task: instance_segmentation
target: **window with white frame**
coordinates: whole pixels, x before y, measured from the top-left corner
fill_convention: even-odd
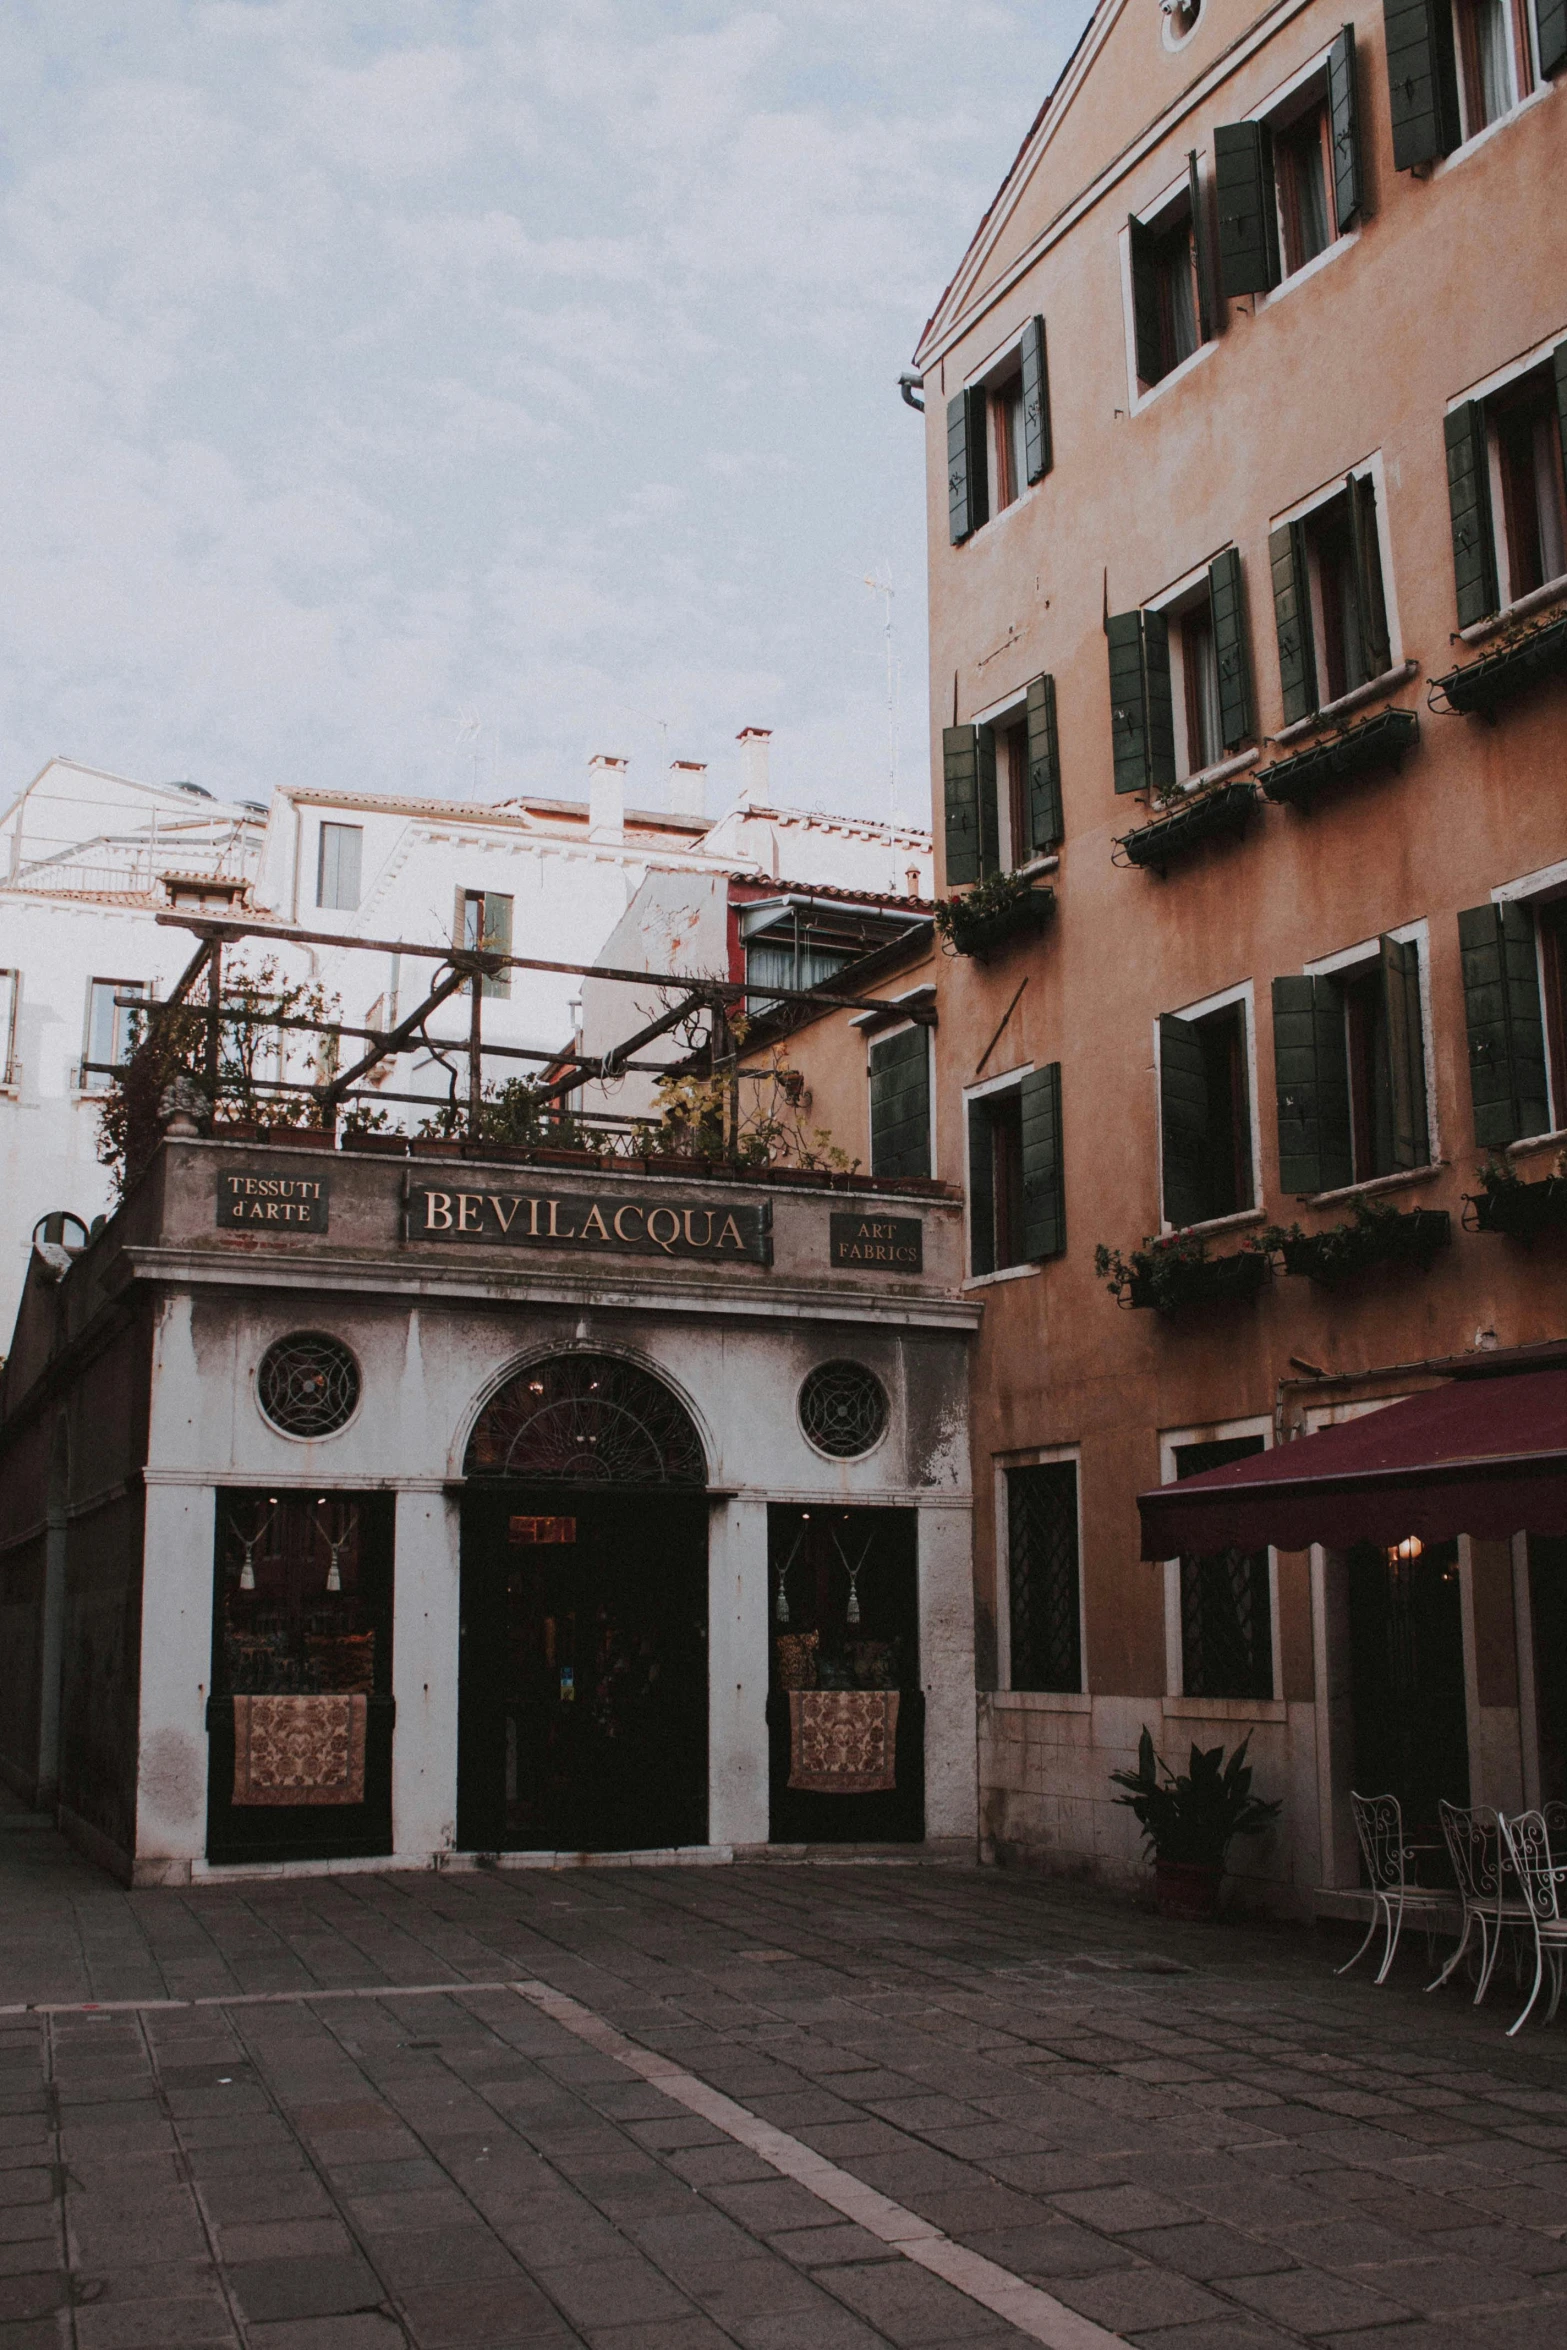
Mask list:
[[[1053,465],[1045,322],[1037,316],[1026,321],[1018,339],[948,402],[949,537],[954,545],[966,541],[1046,475]]]
[[[1567,1127],[1567,867],[1558,867],[1530,882],[1512,886],[1494,902],[1460,912],[1458,920],[1476,1144],[1490,1150]]]
[[[1300,72],[1251,119],[1215,129],[1215,153],[1220,287],[1226,298],[1265,294],[1315,261],[1358,224],[1364,207],[1358,117],[1358,87],[1353,28],[1346,26],[1330,49]]]
[[[1181,1229],[1252,1209],[1256,1202],[1255,1155],[1250,1068],[1249,991],[1242,988],[1180,1014],[1162,1015],[1157,1022],[1157,1046],[1163,1218],[1169,1226]]]
[[[1239,553],[1233,546],[1223,549],[1211,563],[1141,610],[1108,616],[1105,625],[1110,678],[1115,791],[1160,796],[1211,767],[1253,738],[1254,723],[1245,602]]]
[[[871,1174],[898,1177],[929,1177],[933,1170],[932,1126],[931,1041],[928,1025],[913,1022],[874,1039],[867,1045]]]
[[[1003,1470],[1007,1612],[1006,1687],[1016,1691],[1079,1693],[1083,1688],[1078,1463],[1073,1456]]]
[[[459,887],[456,892],[453,928],[454,944],[464,949],[510,955],[512,949],[514,901],[512,895]],[[484,998],[511,996],[511,971],[507,969],[483,976],[481,993]]]
[[[363,826],[324,821],[319,828],[316,904],[322,908],[336,910],[356,910],[361,902]]]
[[[1446,411],[1444,429],[1459,626],[1474,626],[1509,605],[1567,578],[1567,482],[1564,478],[1564,451],[1567,447],[1567,340],[1542,352],[1483,395],[1459,400]]]
[[[1388,604],[1385,548],[1375,468],[1368,464],[1352,470],[1342,482],[1270,532],[1269,547],[1285,723],[1300,721],[1389,672],[1393,661]]]
[[[1271,1700],[1275,1695],[1273,1578],[1271,1554],[1266,1548],[1251,1552],[1229,1549],[1208,1554],[1184,1555],[1174,1562],[1169,1614],[1178,1660],[1178,1693],[1191,1698],[1219,1700]],[[1264,1451],[1267,1440],[1262,1428],[1243,1423],[1230,1432],[1166,1438],[1163,1446],[1165,1483],[1179,1481]]]
[[[1535,66],[1528,7],[1520,0],[1453,0],[1452,25],[1462,137],[1466,142],[1511,112],[1535,85]]]
[[[1143,391],[1152,390],[1214,336],[1214,322],[1198,165],[1192,156],[1187,176],[1127,222],[1126,261],[1129,277],[1133,377]]]
[[[943,729],[945,880],[949,889],[979,882],[1000,871],[1010,871],[1057,847],[1063,835],[1062,795],[1054,677],[1047,674],[1031,680],[1014,701],[978,722]]]
[[[1366,941],[1295,975],[1275,979],[1272,990],[1281,1190],[1297,1196],[1338,1189],[1427,1165],[1432,1156],[1427,1087],[1426,993],[1421,928]]]
[[[135,1006],[116,999],[147,996],[148,984],[139,980],[92,978],[89,988],[81,1083],[87,1090],[103,1090],[115,1070],[128,1062],[142,1034],[142,1016]]]
[[[1062,1252],[1065,1246],[1064,1174],[1062,1149],[1060,1063],[1006,1074],[966,1095],[971,1275],[978,1277],[1033,1263]]]

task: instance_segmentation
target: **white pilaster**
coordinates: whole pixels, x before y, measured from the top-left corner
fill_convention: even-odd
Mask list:
[[[140,1657],[140,1711],[135,1861],[138,1882],[188,1876],[190,1861],[204,1857],[208,1782],[208,1744],[205,1721],[211,1671],[215,1496],[211,1488],[153,1483],[146,1490]]]
[[[736,1846],[767,1842],[769,1825],[768,1739],[765,1719],[768,1683],[767,1503],[732,1500],[711,1509],[709,1544],[709,1842]]]
[[[925,1701],[926,1837],[978,1838],[976,1694],[974,1684],[974,1630],[970,1508],[926,1505],[918,1510],[919,1639]]]
[[[401,1860],[418,1862],[456,1845],[459,1594],[459,1503],[437,1492],[403,1491],[397,1495],[394,1582],[393,1681],[396,1704],[392,1775],[394,1852]]]

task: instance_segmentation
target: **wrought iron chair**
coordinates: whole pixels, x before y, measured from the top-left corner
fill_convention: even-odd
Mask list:
[[[1450,1979],[1467,1950],[1473,1929],[1478,1925],[1480,1934],[1480,1971],[1473,2004],[1479,2005],[1486,1995],[1506,1925],[1529,1929],[1533,1916],[1528,1902],[1520,1893],[1504,1891],[1503,1874],[1509,1856],[1501,1815],[1493,1807],[1462,1808],[1440,1800],[1439,1816],[1463,1908],[1462,1932],[1454,1951],[1426,1990],[1438,1989]]]
[[[1452,1908],[1451,1895],[1419,1887],[1409,1881],[1408,1864],[1414,1859],[1414,1848],[1405,1843],[1400,1802],[1391,1794],[1369,1797],[1350,1792],[1355,1825],[1370,1882],[1372,1912],[1367,1934],[1349,1961],[1335,1972],[1341,1975],[1355,1965],[1370,1946],[1380,1926],[1386,1930],[1386,1948],[1375,1982],[1382,1985],[1391,1969],[1406,1913],[1424,1921],[1428,1938],[1438,1915]]]
[[[1537,1809],[1501,1822],[1511,1858],[1530,1913],[1535,1943],[1536,1967],[1529,1998],[1507,2036],[1515,2036],[1532,2011],[1549,1968],[1553,1991],[1546,2020],[1554,2019],[1563,1989],[1564,1956],[1567,1952],[1567,1915],[1563,1915],[1563,1896],[1567,1889],[1567,1860],[1553,1857],[1545,1815]]]

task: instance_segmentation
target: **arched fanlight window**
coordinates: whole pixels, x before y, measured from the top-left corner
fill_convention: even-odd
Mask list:
[[[554,1358],[528,1367],[496,1394],[482,1411],[467,1449],[464,1472],[469,1476],[630,1486],[704,1486],[707,1472],[701,1442],[690,1415],[661,1380],[616,1357],[583,1353]]]

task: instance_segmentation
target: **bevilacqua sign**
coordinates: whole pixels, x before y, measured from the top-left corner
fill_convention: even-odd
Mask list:
[[[772,1262],[770,1201],[689,1204],[642,1196],[553,1195],[415,1185],[411,1188],[406,1207],[405,1238],[410,1242],[476,1242],[700,1259],[709,1262]]]

